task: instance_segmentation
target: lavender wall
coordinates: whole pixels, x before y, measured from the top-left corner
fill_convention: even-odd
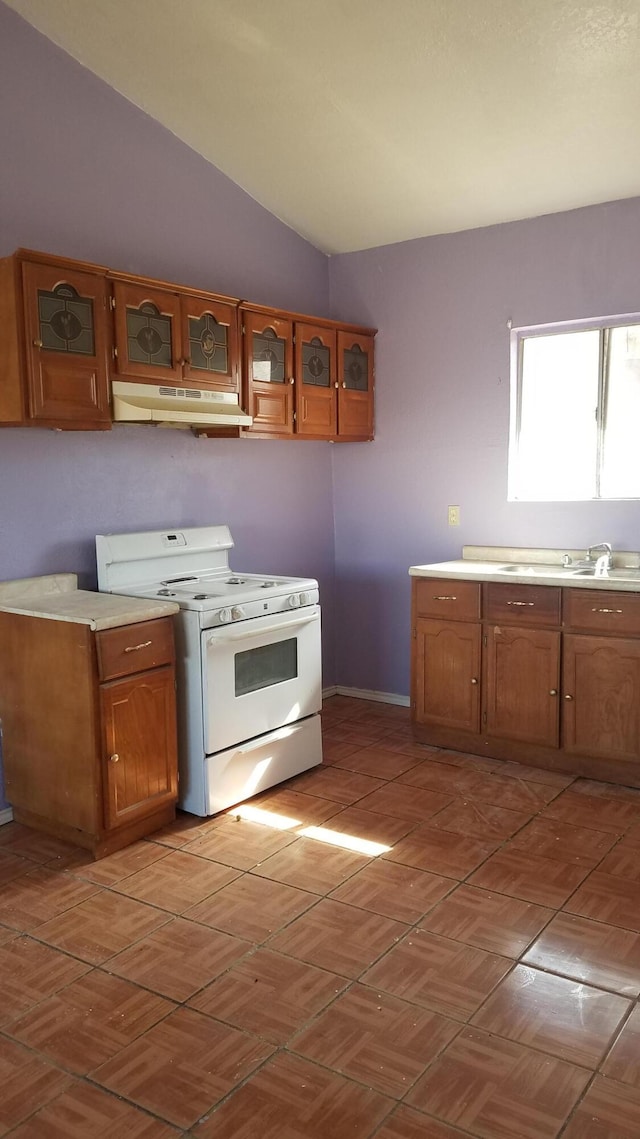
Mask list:
[[[506,501],[509,400],[509,338],[506,321],[524,325],[600,315],[640,312],[640,198],[527,221],[426,239],[331,258],[331,302],[340,316],[376,326],[376,440],[369,445],[334,448],[334,484],[337,602],[337,682],[342,685],[406,695],[409,682],[409,566],[458,556],[463,544],[583,547],[604,539],[620,549],[640,549],[640,502],[548,504],[510,503]],[[447,504],[461,505],[461,525],[454,529],[447,525]],[[562,463],[562,455],[541,455],[540,462]]]
[[[328,313],[328,260],[177,139],[81,67],[0,3],[0,256],[24,246],[320,315]],[[235,539],[234,563],[239,569],[319,577],[324,611],[325,684],[333,683],[333,549],[331,448],[323,443],[199,439],[182,431],[120,426],[108,433],[66,433],[21,429],[0,431],[0,580],[57,571],[78,571],[83,587],[95,586],[95,533],[227,522]]]

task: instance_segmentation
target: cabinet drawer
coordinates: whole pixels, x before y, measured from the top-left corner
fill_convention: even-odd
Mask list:
[[[516,623],[520,625],[559,625],[561,609],[561,589],[554,587],[489,582],[483,586],[483,619],[493,622]]]
[[[480,586],[478,582],[435,579],[414,579],[415,617],[432,617],[459,620],[479,620],[480,612]]]
[[[172,618],[166,617],[133,624],[97,632],[96,641],[99,677],[100,681],[106,681],[173,663],[174,659],[174,642]]]
[[[565,627],[598,632],[613,632],[624,635],[640,635],[640,595],[628,592],[614,592],[599,590],[565,589]]]

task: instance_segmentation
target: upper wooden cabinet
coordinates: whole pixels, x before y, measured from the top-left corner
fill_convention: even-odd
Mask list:
[[[0,373],[0,423],[58,427],[73,429],[108,429],[111,425],[107,369],[110,346],[110,325],[106,271],[98,267],[54,258],[46,259],[20,251],[0,262],[0,349],[3,359],[3,368]]]
[[[145,381],[182,387],[193,387],[237,393],[239,385],[237,302],[190,291],[173,291],[160,287],[160,283],[129,280],[119,277],[113,280],[113,302],[115,318],[115,370],[119,376],[134,381]]]
[[[373,330],[341,325],[245,304],[240,311],[245,402],[254,422],[248,433],[341,441],[361,441],[373,438]]]

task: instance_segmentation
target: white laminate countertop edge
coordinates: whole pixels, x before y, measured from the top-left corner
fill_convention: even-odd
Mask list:
[[[38,593],[28,591],[22,595],[6,595],[1,587],[10,583],[0,583],[0,611],[44,619],[88,625],[94,632],[173,615],[179,611],[179,607],[175,602],[129,597],[120,595],[73,589]]]
[[[614,568],[605,576],[575,576],[575,567],[562,568],[562,558],[566,552],[574,562],[584,559],[585,551],[525,549],[492,547],[463,547],[463,558],[444,562],[410,566],[408,573],[413,577],[444,578],[474,581],[491,581],[535,585],[563,586],[569,588],[640,592],[640,555],[635,552],[614,553],[613,560]],[[535,572],[523,568],[522,573],[515,570],[504,570],[505,565],[535,566]]]

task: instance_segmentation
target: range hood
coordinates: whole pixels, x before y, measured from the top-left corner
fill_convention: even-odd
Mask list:
[[[114,380],[112,384],[113,421],[136,423],[147,422],[182,427],[229,426],[249,426],[253,422],[252,417],[244,413],[233,393],[216,392],[199,389],[147,384]]]

